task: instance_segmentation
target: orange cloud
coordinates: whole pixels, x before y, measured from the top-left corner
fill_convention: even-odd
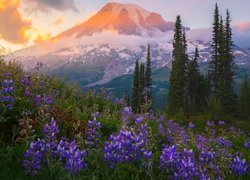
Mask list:
[[[0,27],[0,37],[5,40],[12,43],[17,44],[25,43],[29,40],[24,35],[27,30],[31,29],[32,23],[31,25],[31,21],[27,20],[24,19],[18,9],[20,6],[20,0],[0,0],[0,22],[2,22],[2,24]]]
[[[35,43],[35,44],[40,43],[46,41],[51,40],[51,34],[43,31],[32,28],[30,29],[25,32],[24,31],[24,35],[28,40],[29,38],[29,42],[32,43],[30,44]]]
[[[53,25],[57,26],[63,23],[64,21],[63,17],[58,17],[57,20],[56,18],[53,24]]]

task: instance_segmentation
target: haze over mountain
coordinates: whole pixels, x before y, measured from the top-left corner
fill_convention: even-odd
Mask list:
[[[84,23],[77,25],[62,33],[50,40],[39,43],[34,46],[13,53],[7,56],[6,60],[19,60],[27,70],[32,70],[38,61],[43,62],[44,66],[43,70],[62,76],[66,75],[69,80],[78,80],[82,85],[89,86],[106,83],[116,78],[133,72],[134,63],[137,58],[143,62],[145,61],[147,44],[150,44],[152,53],[152,67],[155,70],[171,66],[172,40],[173,37],[174,23],[163,19],[161,15],[144,9],[134,4],[108,3],[98,12]],[[192,55],[196,45],[199,49],[200,53],[200,63],[207,63],[210,59],[211,46],[209,33],[211,29],[198,29],[190,30],[190,28],[185,28],[187,32],[188,44],[188,52]],[[250,50],[235,46],[235,51],[236,63],[246,67],[250,65]]]

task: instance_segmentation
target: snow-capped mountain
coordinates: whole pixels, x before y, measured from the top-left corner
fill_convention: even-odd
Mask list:
[[[6,57],[6,60],[19,60],[27,70],[32,70],[38,61],[43,62],[45,70],[58,75],[65,76],[70,80],[77,80],[83,85],[90,85],[103,84],[123,75],[133,73],[134,63],[137,58],[142,62],[146,61],[147,45],[151,44],[152,65],[154,70],[167,66],[171,67],[172,40],[174,31],[174,22],[166,21],[159,14],[148,11],[134,4],[109,3],[87,21],[68,30],[62,33],[50,40],[22,50],[14,52]],[[199,49],[200,53],[200,62],[206,62],[210,60],[211,47],[209,34],[211,30],[191,30],[187,27],[188,51],[192,55],[196,45]],[[240,65],[250,65],[250,54],[248,50],[241,49],[235,45],[235,52],[236,62]]]

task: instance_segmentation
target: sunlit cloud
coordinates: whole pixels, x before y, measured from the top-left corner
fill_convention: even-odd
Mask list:
[[[64,21],[64,18],[62,17],[57,17],[53,23],[54,27],[55,26],[61,25]]]
[[[24,35],[27,30],[31,29],[31,21],[23,18],[21,13],[20,13],[18,9],[20,5],[20,1],[18,0],[0,0],[0,22],[2,22],[2,24],[0,27],[0,38],[12,43],[16,44],[23,43],[27,42],[28,40]]]

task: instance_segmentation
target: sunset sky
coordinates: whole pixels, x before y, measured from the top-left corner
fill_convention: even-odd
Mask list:
[[[250,13],[249,9],[250,5],[250,0],[169,0],[115,0],[111,1],[103,0],[0,0],[0,48],[2,47],[9,48],[11,51],[26,47],[43,40],[48,39],[71,27],[84,21],[93,15],[108,2],[133,3],[138,5],[150,11],[156,12],[162,15],[165,20],[175,21],[174,20],[179,13],[182,17],[184,25],[193,28],[199,28],[210,27],[212,23],[214,7],[215,3],[217,2],[222,13],[225,14],[225,10],[229,8],[233,20],[232,24],[238,28],[240,32],[250,34]]]

